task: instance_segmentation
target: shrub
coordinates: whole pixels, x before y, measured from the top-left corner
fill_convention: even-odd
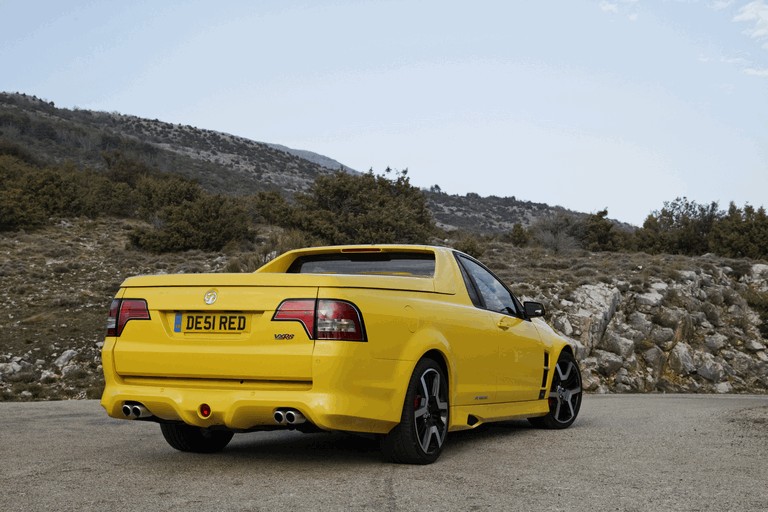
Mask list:
[[[462,238],[454,244],[454,248],[457,250],[465,253],[476,258],[482,257],[485,252],[484,243],[476,237],[469,235]]]
[[[214,195],[204,195],[193,200],[165,207],[158,214],[153,227],[142,227],[134,229],[128,236],[135,247],[153,252],[175,252],[196,249],[208,251],[219,251],[230,242],[244,239],[249,236],[249,223],[245,210],[232,198]]]
[[[410,184],[406,171],[396,172],[394,180],[384,176],[374,175],[372,171],[362,175],[354,175],[339,171],[331,175],[319,176],[308,193],[297,195],[297,205],[292,222],[294,226],[321,240],[331,244],[378,243],[428,243],[435,230],[435,225],[427,206],[426,198],[420,190]],[[393,171],[386,169],[387,175]]]

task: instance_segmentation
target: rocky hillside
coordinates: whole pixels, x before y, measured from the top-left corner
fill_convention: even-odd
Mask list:
[[[584,388],[591,392],[637,392],[768,393],[768,357],[765,340],[768,323],[768,264],[718,258],[575,252],[553,256],[540,249],[519,249],[496,241],[487,247],[483,258],[521,297],[543,301],[548,309],[547,321],[576,345],[583,368]],[[276,245],[266,226],[255,247],[223,253],[190,252],[171,255],[152,255],[127,248],[127,234],[135,221],[113,220],[71,220],[31,233],[0,233],[0,400],[27,400],[53,398],[99,397],[102,383],[99,353],[109,304],[121,280],[130,275],[155,273],[243,271],[258,266]]]
[[[33,96],[16,94],[0,93],[0,139],[20,145],[44,162],[62,163],[67,161],[97,169],[105,167],[103,152],[119,151],[128,157],[164,171],[176,172],[198,181],[210,191],[238,194],[269,190],[276,190],[289,195],[307,189],[317,175],[337,171],[341,164],[331,169],[314,162],[319,161],[331,166],[336,161],[307,152],[296,151],[286,147],[261,143],[224,133],[115,113],[63,109]]]
[[[553,207],[546,204],[520,200],[515,197],[499,197],[495,196],[483,197],[471,192],[465,195],[450,195],[433,190],[424,191],[428,201],[429,207],[439,227],[449,231],[460,230],[476,233],[492,234],[509,233],[516,223],[527,228],[543,217],[549,217],[557,213],[567,213],[575,215],[587,215],[577,213],[558,206]]]
[[[24,148],[42,162],[58,163],[69,162],[96,169],[105,168],[104,153],[118,151],[129,158],[162,170],[175,172],[197,181],[211,192],[242,194],[272,190],[289,197],[308,188],[318,175],[342,170],[355,172],[333,159],[308,151],[289,148],[278,144],[258,142],[224,133],[123,114],[74,109],[57,108],[55,104],[29,95],[0,93],[0,143],[15,144]],[[446,229],[471,229],[473,233],[498,233],[508,231],[517,222],[527,227],[537,219],[567,210],[513,198],[483,197],[471,193],[461,196],[432,191],[427,193],[431,210],[439,224]]]
[[[581,253],[552,257],[535,250],[515,252],[500,246],[488,260],[520,295],[533,299],[543,299],[548,308],[548,320],[555,330],[573,341],[583,368],[584,389],[593,392],[644,392],[765,393],[768,389],[768,354],[765,342],[768,324],[768,264],[711,257],[651,256],[644,254]]]

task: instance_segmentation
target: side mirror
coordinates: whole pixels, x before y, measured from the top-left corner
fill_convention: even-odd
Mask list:
[[[528,318],[543,317],[545,314],[545,309],[543,304],[537,302],[527,301],[524,303],[524,307],[525,313]]]

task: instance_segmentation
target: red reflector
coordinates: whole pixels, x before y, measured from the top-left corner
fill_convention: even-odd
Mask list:
[[[278,307],[273,317],[273,320],[286,321],[299,321],[304,327],[310,339],[314,339],[315,299],[290,299],[282,302]]]
[[[204,418],[208,418],[211,414],[211,409],[209,405],[207,404],[201,404],[199,408],[200,415]]]

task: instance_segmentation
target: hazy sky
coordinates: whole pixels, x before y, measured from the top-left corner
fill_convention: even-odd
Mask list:
[[[408,169],[413,184],[426,188],[437,183],[447,193],[509,196],[591,212],[607,207],[611,217],[640,225],[647,214],[680,195],[702,202],[768,205],[768,8],[767,0],[464,1],[72,1],[0,0],[0,90],[37,95],[62,107],[112,111],[215,130],[321,153],[358,170]]]

